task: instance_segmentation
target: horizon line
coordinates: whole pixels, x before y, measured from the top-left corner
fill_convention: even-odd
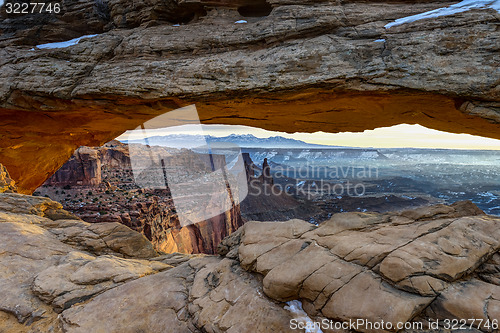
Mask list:
[[[495,151],[500,150],[500,140],[467,134],[450,133],[427,128],[417,124],[401,124],[389,127],[383,127],[361,132],[351,132],[329,133],[323,132],[305,133],[301,132],[291,133],[273,131],[242,125],[221,125],[190,124],[163,128],[127,131],[115,139],[119,141],[136,140],[158,136],[162,137],[177,134],[194,136],[199,135],[217,137],[226,137],[232,135],[250,135],[259,139],[266,139],[272,137],[278,137],[326,147],[366,148],[373,149],[402,149],[406,148],[423,149],[468,150]]]

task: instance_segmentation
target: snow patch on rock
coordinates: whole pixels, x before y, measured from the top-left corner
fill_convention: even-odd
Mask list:
[[[393,22],[389,23],[384,26],[386,29],[403,24],[414,22],[419,20],[439,17],[452,15],[474,9],[493,9],[500,13],[500,0],[464,0],[464,1],[451,5],[447,7],[440,8],[419,14],[411,16],[398,19]]]
[[[301,323],[301,327],[305,327],[305,333],[323,333],[318,324],[315,324],[303,309],[302,304],[299,300],[293,300],[286,302],[288,304],[284,308],[292,313],[294,319],[296,320],[297,324]]]
[[[74,45],[78,44],[80,40],[87,38],[91,38],[97,36],[97,34],[93,34],[95,35],[86,35],[66,41],[62,42],[57,42],[38,45],[37,44],[36,48],[41,49],[50,49],[65,48]]]

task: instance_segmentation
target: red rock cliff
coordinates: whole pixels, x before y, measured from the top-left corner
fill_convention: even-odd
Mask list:
[[[128,146],[117,141],[112,141],[101,147],[80,147],[73,155],[39,190],[61,200],[67,209],[89,222],[103,222],[116,221],[138,230],[151,240],[157,250],[165,252],[200,253],[214,254],[217,246],[223,238],[229,235],[243,225],[239,204],[235,204],[226,212],[188,226],[181,226],[169,191],[140,189],[134,184]],[[202,168],[196,154],[185,149],[173,157],[176,161],[166,160],[167,166],[181,165],[186,168]],[[80,201],[70,200],[75,196],[83,200]],[[215,164],[223,162],[214,157]]]

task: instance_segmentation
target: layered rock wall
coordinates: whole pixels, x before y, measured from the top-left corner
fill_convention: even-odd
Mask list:
[[[59,187],[76,185],[83,186],[96,186],[100,184],[102,180],[101,173],[101,156],[99,156],[98,151],[89,147],[80,147],[66,163],[50,178],[45,183],[45,185],[60,186]]]
[[[215,254],[218,244],[226,237],[243,225],[243,221],[241,217],[240,206],[236,204],[226,212],[192,224],[181,226],[173,204],[167,205],[158,203],[156,199],[150,204],[146,204],[140,215],[141,231],[147,238],[151,240],[157,250],[168,253],[178,252],[183,253],[196,253]]]

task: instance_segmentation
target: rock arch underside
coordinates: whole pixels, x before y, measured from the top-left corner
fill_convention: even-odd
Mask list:
[[[99,145],[159,114],[185,105],[196,104],[202,123],[240,124],[287,132],[324,132],[357,131],[402,123],[416,123],[438,130],[500,138],[498,11],[485,8],[384,28],[386,24],[398,19],[453,4],[447,1],[339,1],[273,0],[266,3],[259,1],[164,1],[145,0],[132,3],[115,0],[106,3],[62,1],[64,16],[27,16],[15,17],[2,10],[0,48],[0,157],[23,193],[30,193],[59,168],[79,145]],[[37,44],[64,41],[87,34],[99,34],[66,48],[38,49]],[[255,8],[255,16],[241,17],[241,8]],[[273,8],[269,14],[259,7],[268,5]],[[234,24],[244,18],[248,23]]]
[[[355,212],[334,214],[319,226],[297,219],[281,222],[247,222],[240,227],[240,219],[211,246],[218,255],[162,253],[142,234],[116,221],[84,222],[49,198],[28,195],[48,178],[81,146],[98,146],[162,113],[195,103],[203,124],[239,124],[286,132],[359,131],[403,123],[418,124],[435,129],[500,139],[499,14],[490,1],[482,0],[474,9],[385,27],[397,19],[453,5],[457,1],[413,0],[338,1],[306,0],[60,0],[62,14],[13,16],[0,7],[0,193],[0,231],[0,333],[150,332],[299,332],[290,328],[291,319],[344,322],[363,318],[372,323],[435,323],[441,319],[440,329],[369,329],[322,330],[326,332],[450,332],[443,326],[444,320],[476,320],[469,332],[494,332],[500,316],[500,217],[486,214],[469,201],[421,207],[411,210],[385,213]],[[86,35],[97,35],[65,48],[44,48],[37,45],[71,40]],[[223,218],[204,224],[205,231],[214,234],[212,226]]]

